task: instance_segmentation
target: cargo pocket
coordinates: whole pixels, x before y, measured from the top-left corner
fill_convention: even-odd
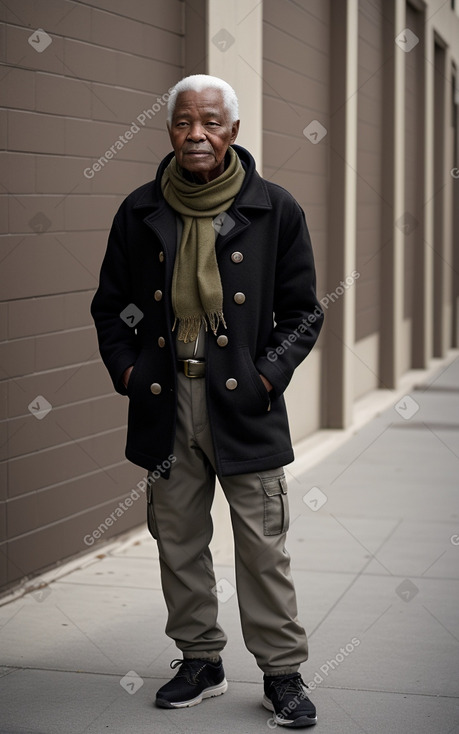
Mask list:
[[[158,536],[155,517],[154,513],[153,500],[153,492],[152,488],[149,483],[147,486],[147,524],[149,531],[154,539],[157,540]],[[150,477],[150,474],[147,476]]]
[[[277,470],[275,474],[263,475],[258,474],[264,491],[264,508],[263,531],[265,536],[278,535],[286,532],[289,526],[289,510],[287,494],[287,484],[284,472]]]

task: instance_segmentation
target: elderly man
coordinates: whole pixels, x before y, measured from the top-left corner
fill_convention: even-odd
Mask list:
[[[102,357],[118,392],[130,398],[126,458],[148,470],[147,515],[149,530],[158,543],[163,591],[168,611],[167,632],[184,656],[170,665],[179,668],[175,676],[157,692],[156,702],[159,707],[178,708],[194,705],[228,690],[220,654],[228,639],[217,621],[218,600],[209,544],[212,536],[211,509],[217,475],[230,507],[234,537],[237,592],[244,640],[264,675],[263,705],[273,712],[273,722],[290,728],[316,724],[316,709],[307,696],[298,667],[307,659],[307,638],[297,618],[297,605],[285,540],[289,520],[286,482],[283,465],[294,460],[283,394],[297,365],[308,355],[319,335],[323,314],[316,298],[313,256],[304,214],[288,191],[259,177],[251,154],[234,144],[239,130],[238,105],[234,90],[223,80],[203,74],[182,79],[175,87],[168,103],[168,130],[173,150],[160,164],[155,179],[128,195],[115,216],[92,308]]]

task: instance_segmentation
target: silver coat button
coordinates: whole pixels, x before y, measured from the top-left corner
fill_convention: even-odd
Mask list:
[[[229,378],[226,382],[226,388],[229,390],[233,390],[237,388],[238,384],[237,380],[234,378]]]
[[[160,394],[162,389],[160,384],[158,383],[152,383],[150,387],[151,392],[155,395],[159,395]]]
[[[219,337],[218,335],[217,342],[218,346],[223,347],[227,345],[228,343],[228,337],[225,335],[220,335]]]
[[[162,251],[161,250],[159,254],[158,258],[159,256],[159,261],[162,263],[164,260],[164,252]]]
[[[241,252],[235,251],[237,252],[233,252],[231,256],[231,260],[235,263],[239,263],[242,262],[243,258],[243,254]]]
[[[155,291],[154,296],[155,300],[160,302],[163,296],[163,295],[162,291],[158,289],[158,290]]]
[[[242,304],[245,302],[246,298],[245,294],[241,292],[237,292],[234,296],[234,300],[236,304]]]
[[[164,347],[166,342],[164,337],[160,336],[158,339],[158,344],[160,348],[162,348]]]

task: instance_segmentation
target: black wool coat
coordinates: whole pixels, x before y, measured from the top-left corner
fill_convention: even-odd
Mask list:
[[[283,394],[296,368],[312,349],[322,325],[323,313],[315,294],[315,273],[312,249],[303,211],[287,190],[261,178],[256,171],[254,159],[243,147],[233,145],[246,171],[243,185],[221,226],[216,241],[216,253],[224,294],[223,309],[227,327],[220,326],[216,337],[210,330],[206,342],[206,383],[207,403],[218,473],[223,476],[276,468],[293,461],[293,454]],[[163,198],[160,185],[162,174],[172,157],[172,152],[160,164],[155,180],[140,187],[125,199],[114,218],[100,275],[100,283],[90,308],[96,325],[101,355],[117,391],[130,398],[126,455],[130,461],[151,471],[173,454],[177,408],[177,364],[171,288],[177,241],[177,215]],[[135,365],[126,391],[121,376],[130,365]],[[268,394],[258,374],[262,373],[273,384],[273,391]]]

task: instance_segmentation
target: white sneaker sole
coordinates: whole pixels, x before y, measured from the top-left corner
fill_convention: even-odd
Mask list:
[[[156,706],[163,708],[178,708],[191,707],[200,704],[204,699],[218,696],[224,694],[228,688],[228,684],[225,677],[222,682],[217,685],[205,689],[196,697],[187,701],[177,702],[170,702],[164,699],[156,699]]]
[[[294,728],[298,728],[302,727],[315,725],[317,722],[317,716],[314,718],[304,716],[296,719],[288,719],[279,717],[274,712],[274,707],[270,699],[265,695],[263,697],[262,704],[265,708],[274,713],[273,719],[272,720],[279,726],[284,726]]]

